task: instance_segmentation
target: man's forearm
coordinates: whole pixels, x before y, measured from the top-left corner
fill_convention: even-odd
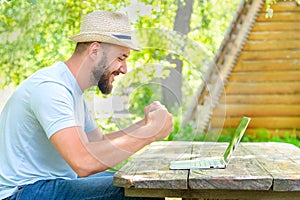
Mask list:
[[[141,121],[123,130],[119,131],[109,134],[105,135],[105,140],[100,141],[96,142],[89,142],[85,143],[85,147],[92,156],[103,165],[108,168],[112,167],[125,160],[133,154],[138,151],[145,146],[153,141],[149,138],[143,137],[145,132],[150,132],[150,127],[142,126],[143,122]]]
[[[144,119],[143,119],[139,121],[126,128],[125,129],[114,132],[107,134],[104,135],[103,139],[107,139],[110,140],[123,136],[125,134],[129,134],[142,127],[146,124]]]

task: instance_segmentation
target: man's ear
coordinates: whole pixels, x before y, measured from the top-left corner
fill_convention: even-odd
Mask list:
[[[103,48],[99,42],[94,42],[92,43],[91,43],[88,49],[88,53],[90,57],[94,60],[98,58],[100,53],[102,56],[103,50]]]

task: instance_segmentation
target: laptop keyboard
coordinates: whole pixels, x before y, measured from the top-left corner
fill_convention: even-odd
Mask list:
[[[226,166],[225,162],[220,158],[218,159],[212,159],[194,160],[189,160],[175,161],[171,162],[170,168],[173,169],[193,169],[197,168],[202,169],[219,168],[225,168]]]
[[[195,167],[199,167],[202,168],[200,167],[214,168],[211,166],[220,166],[224,165],[224,161],[223,163],[222,160],[218,159],[209,159],[205,160],[199,160],[199,161],[195,163]]]

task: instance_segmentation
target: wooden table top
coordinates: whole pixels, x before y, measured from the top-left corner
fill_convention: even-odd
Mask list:
[[[226,169],[218,169],[200,170],[196,169],[188,170],[169,170],[169,164],[171,160],[188,159],[200,157],[221,156],[229,143],[203,142],[155,142],[150,145],[132,157],[130,161],[125,165],[115,174],[114,181],[115,185],[120,186],[125,188],[126,195],[131,196],[147,196],[195,197],[212,197],[216,198],[219,193],[222,199],[229,193],[228,199],[239,194],[242,199],[248,199],[247,196],[253,198],[251,195],[257,195],[258,197],[267,196],[289,199],[300,199],[300,148],[290,144],[282,143],[241,143],[233,154],[229,164]]]

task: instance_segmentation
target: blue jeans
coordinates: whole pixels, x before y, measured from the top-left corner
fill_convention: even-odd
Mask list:
[[[90,176],[86,178],[81,178],[70,180],[59,179],[38,181],[32,184],[26,185],[18,188],[20,189],[9,198],[9,200],[61,200],[126,200],[134,200],[149,199],[154,200],[154,198],[145,198],[125,197],[123,188],[119,187],[113,185],[113,172],[102,172],[97,174]]]

